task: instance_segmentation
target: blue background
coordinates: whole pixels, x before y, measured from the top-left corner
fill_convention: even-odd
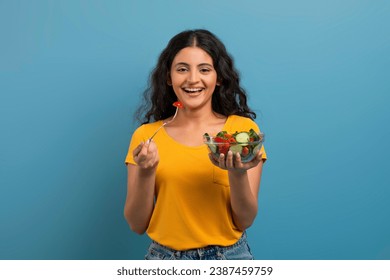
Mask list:
[[[390,259],[390,178],[389,173],[390,29],[390,2],[341,0],[213,1],[208,0],[188,1],[34,1],[0,0],[0,7],[0,246],[0,259],[142,259],[150,239],[131,233],[122,215],[126,191],[126,169],[123,163],[132,132],[137,126],[132,117],[149,74],[160,52],[173,35],[187,28],[207,28],[219,36],[232,54],[241,73],[243,87],[248,91],[250,104],[258,115],[257,122],[266,134],[266,146],[269,158],[264,169],[257,220],[247,233],[256,259]]]

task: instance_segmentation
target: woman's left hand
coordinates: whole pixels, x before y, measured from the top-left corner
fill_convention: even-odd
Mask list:
[[[226,158],[224,154],[220,154],[220,156],[218,160],[213,157],[211,153],[209,153],[209,157],[212,163],[217,166],[221,168],[221,169],[233,171],[245,171],[254,167],[258,165],[262,160],[262,152],[260,151],[258,152],[252,161],[244,163],[241,161],[241,157],[239,153],[237,153],[234,157],[232,151],[228,151]]]

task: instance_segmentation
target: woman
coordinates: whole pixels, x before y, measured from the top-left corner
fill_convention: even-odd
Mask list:
[[[259,128],[253,120],[257,116],[248,107],[245,91],[239,86],[239,77],[233,63],[222,42],[213,34],[206,30],[190,30],[179,33],[172,38],[160,56],[157,65],[152,74],[150,86],[145,93],[145,102],[152,101],[147,108],[143,123],[133,134],[126,160],[128,171],[128,190],[124,212],[125,217],[132,230],[140,234],[146,232],[152,241],[145,259],[253,259],[246,238],[245,231],[253,222],[256,216],[258,207],[258,195],[263,163],[266,157],[263,147],[251,162],[243,163],[238,155],[233,155],[231,151],[216,160],[209,154],[203,142],[203,133],[214,135],[223,130],[233,132],[253,129],[259,132]],[[171,120],[176,108],[171,105],[178,100],[183,108],[179,109],[176,118],[157,133],[152,141],[148,140],[164,121]]]

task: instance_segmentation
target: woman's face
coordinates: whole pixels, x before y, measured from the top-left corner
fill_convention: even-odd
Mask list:
[[[207,104],[211,106],[211,98],[217,84],[217,74],[214,68],[213,61],[210,55],[202,49],[198,47],[186,47],[177,53],[172,63],[170,71],[170,79],[167,83],[171,84],[175,93],[178,98],[178,100],[182,102],[185,108],[194,109]]]

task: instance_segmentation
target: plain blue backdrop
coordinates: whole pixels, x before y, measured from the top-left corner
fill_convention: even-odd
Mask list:
[[[256,259],[390,259],[390,178],[389,174],[390,102],[390,1],[318,0],[237,1],[209,0],[187,1],[43,1],[0,0],[0,259],[142,259],[149,241],[148,237],[132,234],[123,217],[123,207],[126,193],[126,171],[124,160],[132,132],[137,126],[132,117],[150,72],[159,54],[173,35],[188,28],[207,28],[220,37],[234,58],[242,78],[242,84],[249,94],[249,103],[258,115],[257,122],[266,134],[266,147],[269,158],[264,168],[257,219],[247,233]]]

